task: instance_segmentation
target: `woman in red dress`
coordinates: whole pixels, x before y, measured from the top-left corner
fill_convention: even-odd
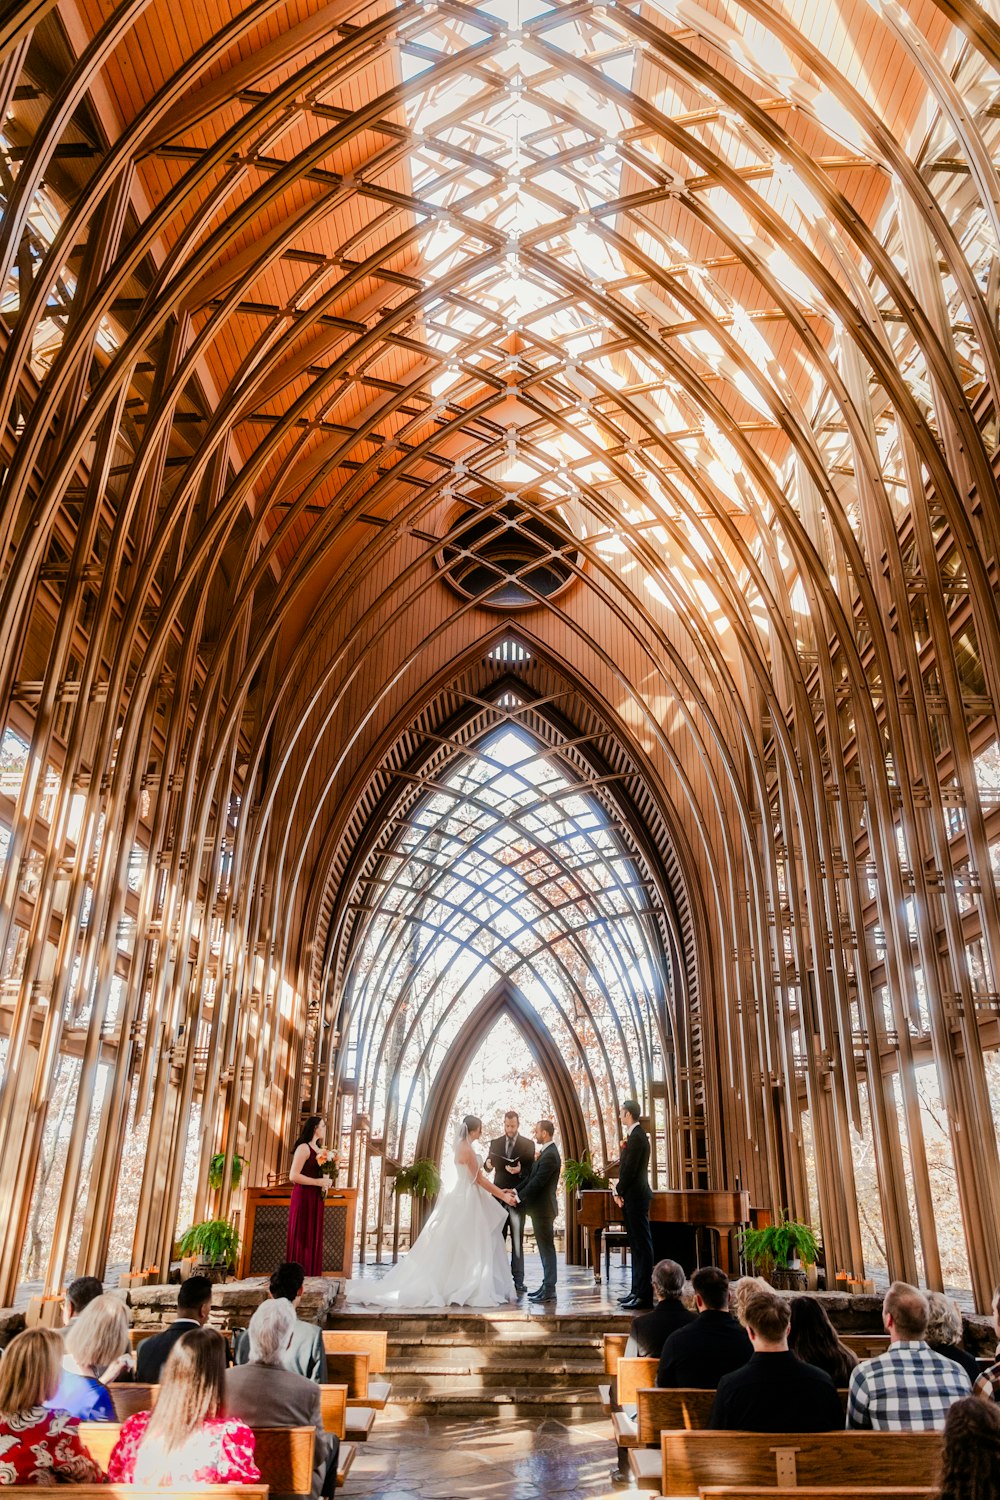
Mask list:
[[[60,1383],[63,1341],[52,1329],[36,1328],[22,1332],[12,1340],[0,1362],[0,1485],[12,1486],[103,1483],[104,1473],[80,1441],[77,1420],[64,1410],[48,1410],[45,1404],[53,1399]]]
[[[208,1327],[192,1329],[176,1342],[165,1364],[155,1410],[131,1415],[123,1425],[108,1465],[111,1483],[186,1489],[194,1485],[254,1484],[261,1478],[254,1459],[255,1435],[243,1421],[221,1415],[224,1394],[225,1348],[223,1337]]]
[[[306,1275],[322,1275],[323,1269],[324,1199],[330,1184],[322,1173],[319,1158],[322,1148],[324,1129],[322,1117],[314,1115],[307,1119],[295,1143],[289,1175],[292,1187],[285,1261],[301,1263]]]

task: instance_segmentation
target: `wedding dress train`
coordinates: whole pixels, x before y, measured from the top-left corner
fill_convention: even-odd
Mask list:
[[[516,1299],[506,1245],[501,1232],[507,1211],[505,1206],[477,1184],[469,1169],[459,1161],[457,1182],[438,1202],[410,1250],[379,1282],[348,1283],[346,1301],[395,1308],[433,1308],[451,1305],[494,1307]]]

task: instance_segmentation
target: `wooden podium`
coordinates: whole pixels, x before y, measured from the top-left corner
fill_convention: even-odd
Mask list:
[[[242,1245],[237,1273],[239,1278],[270,1275],[286,1258],[287,1232],[291,1198],[291,1184],[272,1187],[251,1187],[247,1189],[243,1213]],[[345,1278],[352,1276],[353,1253],[358,1190],[333,1188],[326,1196],[324,1210],[323,1274]]]

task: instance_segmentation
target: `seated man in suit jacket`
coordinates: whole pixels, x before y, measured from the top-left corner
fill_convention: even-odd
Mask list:
[[[158,1384],[163,1366],[174,1345],[180,1337],[194,1327],[204,1326],[208,1322],[211,1310],[213,1284],[207,1277],[193,1276],[180,1284],[177,1305],[178,1318],[161,1332],[143,1341],[138,1347],[136,1377],[139,1383]]]
[[[339,1441],[336,1436],[325,1432],[322,1422],[319,1387],[317,1383],[285,1368],[282,1362],[292,1340],[296,1318],[291,1303],[283,1299],[262,1302],[253,1315],[248,1328],[250,1362],[226,1371],[224,1405],[225,1415],[238,1418],[252,1428],[313,1426],[316,1432],[311,1500],[317,1500],[320,1495],[331,1495],[335,1487]],[[275,1497],[272,1491],[273,1500],[291,1500],[291,1497]]]
[[[638,1357],[659,1358],[667,1339],[676,1331],[694,1322],[697,1315],[685,1306],[681,1299],[685,1278],[684,1269],[677,1263],[667,1258],[655,1264],[652,1275],[654,1310],[636,1315],[632,1322],[626,1357]]]
[[[297,1305],[302,1294],[304,1282],[304,1268],[296,1262],[285,1262],[270,1276],[269,1295],[271,1299],[286,1299],[297,1313],[291,1343],[280,1360],[284,1368],[321,1384],[327,1382],[327,1362],[321,1329],[315,1324],[299,1318]],[[250,1359],[248,1330],[240,1330],[235,1339],[234,1363],[241,1366]]]
[[[723,1375],[748,1363],[754,1351],[746,1333],[729,1309],[729,1279],[721,1269],[712,1266],[699,1268],[691,1278],[699,1314],[693,1322],[670,1335],[663,1347],[655,1385],[662,1388],[692,1388],[715,1389]]]

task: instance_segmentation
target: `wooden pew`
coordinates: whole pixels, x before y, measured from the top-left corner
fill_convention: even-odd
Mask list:
[[[617,1374],[617,1361],[625,1356],[625,1351],[628,1341],[628,1334],[623,1332],[603,1334],[603,1363],[604,1373],[608,1378],[608,1382],[599,1385],[598,1391],[604,1415],[609,1416],[618,1408],[620,1402],[611,1400],[611,1382]]]
[[[637,1421],[624,1408],[636,1407],[638,1400],[638,1390],[654,1386],[659,1364],[658,1358],[619,1358],[616,1375],[619,1410],[612,1411],[612,1425],[615,1442],[620,1450],[638,1446]]]
[[[828,1486],[831,1475],[836,1473],[843,1489],[871,1487],[875,1475],[888,1486],[925,1488],[929,1477],[938,1472],[942,1439],[941,1432],[834,1432],[811,1434],[770,1434],[672,1430],[661,1432],[661,1458],[659,1482],[650,1473],[647,1450],[632,1450],[628,1460],[641,1488],[657,1488],[664,1497],[693,1496],[703,1488],[742,1485],[752,1487]]]
[[[254,1454],[264,1488],[263,1493],[291,1493],[309,1495],[312,1489],[313,1452],[316,1434],[312,1427],[288,1428],[261,1428],[254,1428],[255,1445]],[[79,1426],[80,1440],[98,1464],[106,1471],[115,1445],[122,1429],[117,1423],[81,1422]],[[338,1460],[338,1484],[342,1483],[354,1460],[356,1450],[353,1444],[341,1442]],[[133,1494],[133,1487],[128,1486],[129,1495]],[[299,1483],[305,1476],[305,1484]]]
[[[388,1350],[388,1339],[386,1330],[324,1330],[323,1341],[328,1363],[328,1378],[332,1380],[338,1378],[329,1373],[331,1359],[338,1359],[341,1355],[368,1354],[368,1385],[364,1401],[350,1404],[362,1404],[377,1410],[384,1410],[391,1392],[391,1384],[384,1379],[387,1370]],[[373,1376],[383,1378],[373,1380]]]
[[[710,1486],[700,1490],[700,1500],[933,1500],[937,1492],[936,1488],[890,1487],[845,1488],[841,1486],[833,1487],[815,1487],[769,1488],[738,1486]]]
[[[206,1493],[221,1500],[267,1500],[268,1490],[266,1485],[233,1485],[199,1486],[191,1490],[127,1485],[111,1485],[59,1484],[58,1488],[60,1497],[66,1496],[70,1500],[205,1500]],[[4,1494],[11,1497],[24,1496],[26,1500],[38,1500],[39,1486],[4,1486]]]
[[[146,1384],[123,1382],[113,1382],[106,1386],[113,1403],[118,1423],[122,1423],[131,1416],[141,1412],[153,1410],[159,1388],[159,1384]]]
[[[879,1356],[887,1351],[890,1341],[888,1334],[871,1333],[873,1334],[846,1334],[840,1335],[841,1340],[861,1360]]]
[[[347,1386],[340,1384],[322,1384],[319,1386],[322,1423],[325,1431],[334,1434],[343,1441],[346,1436],[347,1402]]]

